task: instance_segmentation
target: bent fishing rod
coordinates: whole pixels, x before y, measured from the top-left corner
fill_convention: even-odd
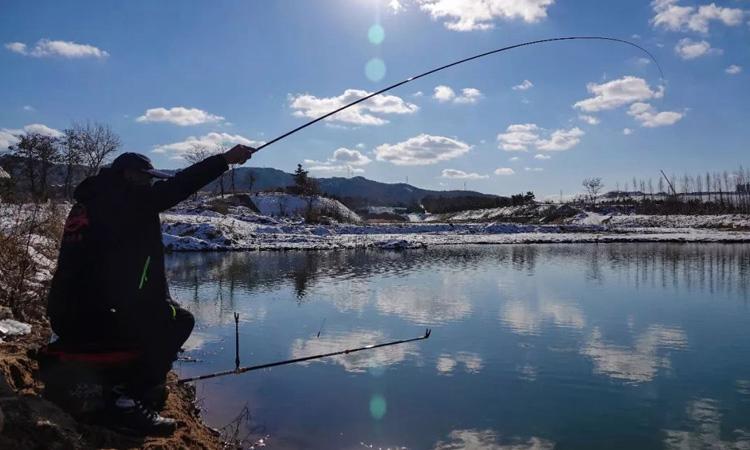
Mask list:
[[[584,40],[591,41],[593,40],[619,43],[631,46],[646,54],[655,64],[660,74],[661,79],[664,79],[664,74],[660,65],[654,55],[642,46],[628,40],[611,37],[601,36],[568,36],[543,39],[520,43],[485,52],[452,62],[411,77],[381,89],[349,103],[299,126],[255,148],[254,153],[314,124],[376,96],[416,80],[452,67],[495,54],[501,53],[519,48],[555,42]]]
[[[236,353],[236,366],[234,370],[229,370],[193,377],[185,378],[177,380],[177,384],[181,384],[230,375],[237,375],[252,371],[264,369],[307,361],[340,355],[346,355],[357,352],[418,341],[428,339],[431,334],[431,329],[425,329],[424,335],[413,338],[397,340],[378,344],[373,344],[361,347],[347,349],[326,353],[314,355],[274,362],[251,366],[239,367],[239,352]]]

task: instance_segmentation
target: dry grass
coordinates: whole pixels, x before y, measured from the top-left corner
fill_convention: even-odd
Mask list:
[[[7,306],[12,310],[15,317],[21,320],[32,321],[41,320],[44,315],[46,291],[53,271],[59,247],[67,206],[53,203],[17,205],[0,204],[0,211],[4,217],[0,231],[0,305]]]

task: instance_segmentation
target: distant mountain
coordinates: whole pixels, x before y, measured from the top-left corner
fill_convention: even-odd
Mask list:
[[[360,206],[406,206],[418,203],[426,196],[462,197],[498,197],[498,196],[471,191],[452,190],[448,191],[439,191],[423,189],[404,183],[382,183],[358,176],[351,178],[336,177],[328,178],[317,178],[321,191],[328,195],[350,200],[346,204],[354,204]],[[235,189],[245,191],[249,190],[252,183],[252,192],[286,187],[294,184],[293,175],[273,168],[248,168],[242,167],[235,170]],[[231,175],[227,174],[224,181],[225,189],[229,189]],[[214,191],[218,190],[218,182],[214,182],[205,189]],[[255,181],[251,183],[251,176]]]
[[[470,191],[453,190],[449,191],[439,191],[423,189],[404,183],[382,183],[358,176],[351,178],[336,177],[328,178],[317,178],[322,192],[340,199],[349,207],[358,208],[366,206],[411,206],[419,203],[427,196],[500,198],[499,196]],[[293,175],[277,169],[268,168],[241,167],[234,170],[234,182],[236,190],[255,192],[283,188],[294,184]],[[22,159],[7,155],[0,155],[0,166],[15,179],[21,182],[21,190],[25,189]],[[55,164],[51,168],[48,180],[49,185],[60,185],[64,183],[66,170],[63,165]],[[71,182],[74,187],[83,179],[86,168],[76,165]],[[223,180],[225,192],[231,191],[231,172],[227,172]],[[216,192],[220,191],[218,179],[206,186],[203,190]],[[173,173],[177,170],[164,170]]]

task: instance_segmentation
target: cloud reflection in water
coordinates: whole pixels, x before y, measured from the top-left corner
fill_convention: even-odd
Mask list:
[[[601,331],[596,326],[580,352],[594,361],[594,373],[606,375],[612,378],[634,382],[647,382],[653,380],[660,368],[670,368],[670,361],[667,356],[661,356],[665,352],[671,350],[684,350],[687,346],[687,336],[681,329],[674,327],[670,328],[659,325],[653,325],[636,337],[634,348],[605,343]]]
[[[324,363],[335,363],[341,365],[348,372],[362,373],[369,370],[376,372],[388,366],[397,364],[412,356],[418,355],[415,345],[411,343],[354,353],[347,355],[341,355],[299,363],[304,366],[315,362]],[[290,352],[292,358],[298,358],[317,354],[333,352],[349,348],[358,347],[384,342],[391,340],[380,331],[359,330],[353,332],[308,339],[296,339],[292,344]]]

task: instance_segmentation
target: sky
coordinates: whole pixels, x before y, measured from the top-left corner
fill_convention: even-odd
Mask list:
[[[426,0],[126,1],[5,1],[0,7],[0,148],[6,148],[18,133],[33,131],[55,135],[75,122],[96,121],[108,124],[122,138],[123,150],[148,154],[159,168],[186,167],[182,154],[196,146],[258,145],[339,106],[431,68],[489,50],[530,40],[573,35],[601,35],[630,40],[652,52],[663,70],[664,78],[648,55],[631,46],[611,42],[575,41],[527,47],[476,60],[403,85],[263,149],[247,165],[292,171],[300,162],[316,176],[362,176],[384,182],[406,182],[430,189],[469,189],[498,194],[534,191],[539,198],[580,193],[582,178],[600,176],[609,190],[636,177],[658,179],[659,171],[695,174],[750,166],[748,147],[750,140],[750,0],[661,0]]]

